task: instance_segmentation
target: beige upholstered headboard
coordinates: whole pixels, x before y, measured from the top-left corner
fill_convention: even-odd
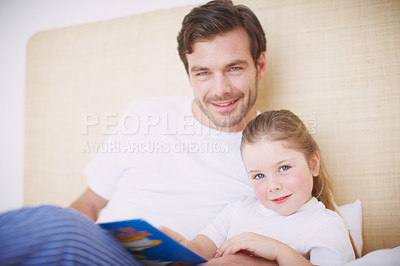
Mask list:
[[[285,0],[281,1],[249,0],[233,2],[249,5],[260,18],[268,39],[267,66],[266,76],[259,86],[258,109],[262,111],[270,109],[287,108],[298,114],[309,126],[322,149],[336,189],[336,200],[340,205],[360,198],[363,208],[364,253],[380,248],[400,246],[400,5],[399,1],[368,0],[306,1]],[[27,56],[25,155],[25,205],[48,203],[66,206],[86,189],[86,181],[82,172],[123,111],[134,98],[165,95],[192,95],[185,72],[176,52],[176,37],[182,18],[192,7],[185,7],[42,32],[33,36],[29,42]]]

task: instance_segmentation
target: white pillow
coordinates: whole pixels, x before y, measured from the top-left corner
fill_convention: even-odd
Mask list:
[[[391,266],[398,266],[400,261],[400,246],[398,246],[398,247],[390,249],[381,249],[373,251],[358,259],[345,264],[347,266],[374,266],[378,265]]]
[[[363,256],[362,255],[363,240],[362,237],[362,210],[361,201],[358,199],[352,203],[346,204],[336,207],[339,213],[342,217],[345,222],[346,226],[349,231],[354,243],[356,251],[359,257]]]

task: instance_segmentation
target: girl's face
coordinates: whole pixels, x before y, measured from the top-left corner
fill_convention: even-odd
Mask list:
[[[276,212],[282,215],[289,215],[295,212],[312,197],[313,180],[313,176],[317,176],[319,171],[319,157],[317,151],[308,163],[303,153],[298,152],[285,146],[286,142],[263,140],[252,145],[246,144],[242,149],[242,156],[248,172],[253,189],[258,200],[263,206]]]

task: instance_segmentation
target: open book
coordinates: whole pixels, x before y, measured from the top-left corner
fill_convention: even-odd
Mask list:
[[[98,224],[108,231],[120,242],[123,247],[133,254],[136,259],[149,261],[171,263],[183,262],[195,265],[201,263],[208,261],[185,247],[156,228],[144,220],[140,219],[136,219],[134,220],[120,221],[116,222],[104,223]]]

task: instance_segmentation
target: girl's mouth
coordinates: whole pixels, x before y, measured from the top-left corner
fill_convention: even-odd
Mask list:
[[[271,200],[273,202],[277,204],[281,204],[287,201],[292,194],[285,196]]]

